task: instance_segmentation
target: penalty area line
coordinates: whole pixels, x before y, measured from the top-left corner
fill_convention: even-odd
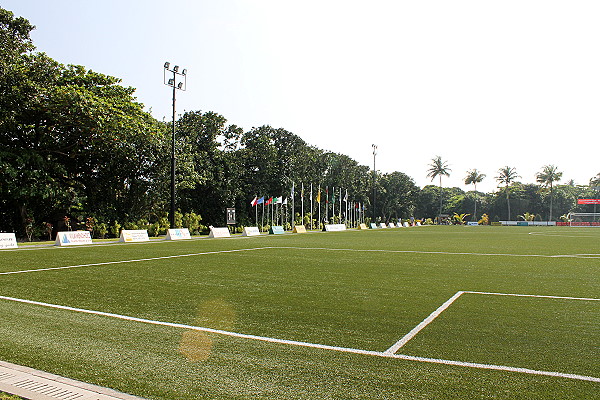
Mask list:
[[[245,334],[183,324],[159,321],[117,314],[46,303],[31,300],[0,296],[0,299],[20,303],[94,315],[128,321],[175,328],[193,330],[239,338],[286,345],[333,351],[347,353],[420,362],[472,368],[520,373],[572,379],[585,381],[600,382],[600,378],[590,376],[557,372],[506,366],[449,360],[413,356],[365,350],[304,342],[300,341],[288,340]]]

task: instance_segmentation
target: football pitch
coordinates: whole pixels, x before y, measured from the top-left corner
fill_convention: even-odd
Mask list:
[[[435,227],[279,235],[132,244],[102,244],[69,248],[45,247],[0,251],[0,359],[153,399],[600,399],[600,229],[557,227]]]

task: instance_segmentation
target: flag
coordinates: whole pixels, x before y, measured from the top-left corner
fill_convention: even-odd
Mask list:
[[[273,201],[273,197],[270,197],[269,199],[265,201],[265,205],[270,205]]]
[[[301,193],[301,197],[303,200],[304,196],[304,187],[302,182]]]
[[[348,201],[348,192],[346,188],[345,196],[343,200],[343,201],[347,203]]]
[[[329,203],[329,196],[328,185],[326,188],[325,202],[328,203]]]
[[[291,196],[293,199],[294,197],[295,192],[294,188],[295,190],[295,185],[293,181],[292,183]]]
[[[250,206],[256,206],[257,204],[258,198],[255,196],[253,200],[252,200],[250,204],[252,205]]]
[[[283,202],[282,197],[278,197],[274,199],[274,204],[282,204]]]
[[[256,201],[257,206],[259,204],[263,204],[264,202],[264,196],[262,197]]]
[[[281,204],[286,205],[288,204],[288,198],[286,197],[283,201],[284,202]]]
[[[319,188],[316,198],[316,202],[319,203],[321,202],[321,193],[320,188]]]

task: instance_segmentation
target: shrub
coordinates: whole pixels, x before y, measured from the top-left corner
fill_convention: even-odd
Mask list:
[[[182,220],[184,228],[185,227],[187,227],[191,234],[196,234],[200,232],[202,217],[194,212],[190,212],[183,215],[183,220]]]
[[[109,227],[109,231],[112,237],[118,238],[120,236],[121,226],[118,221],[115,220],[111,226]]]
[[[101,239],[105,239],[107,232],[108,234],[108,226],[104,223],[98,223],[94,225],[93,230],[94,237]]]

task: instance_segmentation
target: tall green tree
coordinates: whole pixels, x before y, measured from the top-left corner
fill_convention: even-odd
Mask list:
[[[440,199],[438,219],[441,223],[442,205],[442,197],[443,199],[442,190],[442,176],[446,176],[449,177],[451,170],[448,165],[447,161],[442,160],[441,156],[435,156],[431,161],[430,167],[428,171],[427,177],[431,178],[431,182],[437,177],[439,177]]]
[[[549,216],[548,221],[552,221],[553,203],[553,184],[561,179],[563,174],[562,172],[558,172],[558,168],[554,165],[546,165],[542,167],[542,171],[536,174],[536,178],[537,182],[541,184],[545,188],[549,188],[550,198],[550,203]]]
[[[505,166],[498,170],[498,175],[495,179],[497,180],[499,184],[505,184],[505,191],[507,203],[508,215],[508,220],[512,219],[511,218],[510,197],[510,185],[515,182],[516,179],[520,177],[517,173],[514,167]]]
[[[465,178],[464,183],[467,185],[473,184],[475,193],[475,200],[473,217],[476,219],[477,217],[477,183],[481,183],[486,176],[486,175],[482,173],[476,169],[471,170],[467,171],[467,175]]]

